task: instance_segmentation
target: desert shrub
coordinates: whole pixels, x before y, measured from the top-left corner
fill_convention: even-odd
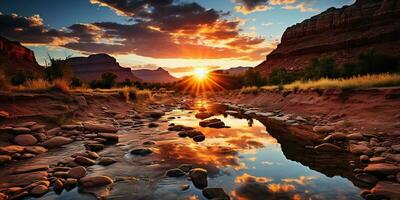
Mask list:
[[[137,97],[137,89],[133,87],[126,87],[119,89],[120,96],[121,95],[125,98],[126,102],[129,102],[131,100],[135,100]]]
[[[338,72],[337,74],[336,65],[334,59],[330,57],[324,56],[323,57],[311,59],[310,63],[304,70],[304,75],[301,77],[305,80],[317,80],[321,78],[333,78],[337,77]]]
[[[267,83],[266,82],[266,81],[258,71],[252,69],[248,69],[244,74],[243,81],[245,86],[261,86]]]
[[[117,77],[118,76],[112,73],[108,72],[107,73],[103,73],[101,77],[101,80],[94,80],[89,84],[91,88],[96,89],[94,88],[109,89],[115,86],[116,84],[115,80]]]
[[[288,72],[286,69],[282,68],[273,69],[269,77],[268,78],[268,83],[271,84],[276,85],[283,84],[287,84],[292,82],[296,80],[298,75],[296,73],[292,72]]]
[[[52,83],[46,80],[42,79],[34,79],[30,80],[27,80],[24,84],[19,86],[17,89],[26,90],[26,89],[33,90],[43,90],[51,88],[53,85]]]
[[[31,80],[35,78],[33,74],[32,73],[28,71],[20,70],[21,71],[17,71],[11,78],[11,80],[10,80],[12,85],[16,86],[24,84],[26,81]]]
[[[358,70],[358,74],[371,74],[388,73],[399,72],[400,68],[399,67],[400,61],[398,57],[391,56],[383,54],[378,53],[372,50],[371,50],[367,52],[359,55],[357,64],[359,69]]]
[[[120,87],[131,87],[135,84],[129,79],[125,79],[125,80],[117,84],[119,88]]]
[[[69,82],[67,80],[63,79],[57,79],[53,81],[53,85],[51,89],[57,91],[65,93],[69,93],[70,90],[69,86]]]
[[[70,66],[62,59],[56,59],[49,57],[50,63],[45,69],[45,78],[48,80],[52,81],[58,79],[70,79],[72,76],[72,70]]]
[[[77,87],[81,87],[82,85],[82,81],[78,78],[76,77],[72,77],[70,82],[70,86],[76,88]]]

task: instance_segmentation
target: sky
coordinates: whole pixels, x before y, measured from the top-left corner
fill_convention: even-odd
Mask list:
[[[340,7],[354,3],[355,0],[204,0],[0,0],[0,35],[9,39],[18,41],[34,51],[37,61],[44,66],[49,56],[63,59],[67,57],[84,56],[99,53],[106,53],[115,57],[121,66],[135,68],[152,68],[162,67],[178,77],[190,74],[194,68],[201,67],[212,69],[223,69],[240,66],[255,66],[264,60],[266,55],[272,51],[280,41],[281,36],[286,28],[322,12],[331,7]]]

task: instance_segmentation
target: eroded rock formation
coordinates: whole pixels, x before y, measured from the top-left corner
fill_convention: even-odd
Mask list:
[[[281,43],[273,52],[268,55],[266,61],[255,67],[264,74],[269,74],[275,68],[285,68],[291,71],[299,70],[308,65],[310,59],[324,55],[332,56],[338,65],[349,62],[354,61],[360,53],[373,49],[378,52],[393,55],[400,55],[400,0],[357,0],[353,5],[340,8],[330,8],[322,13],[286,29],[281,39]]]

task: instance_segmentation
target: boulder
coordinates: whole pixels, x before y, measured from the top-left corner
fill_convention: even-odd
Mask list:
[[[30,192],[33,196],[41,196],[48,192],[49,189],[48,186],[42,185],[38,185],[34,187]]]
[[[208,112],[200,112],[196,114],[195,117],[199,119],[205,119],[209,118],[213,116],[213,114]]]
[[[26,134],[31,132],[31,129],[24,127],[16,127],[18,128],[13,128],[12,131],[14,134]]]
[[[15,144],[23,146],[31,146],[36,144],[38,140],[33,136],[29,134],[20,134],[22,135],[18,135],[13,139],[15,140],[13,140]]]
[[[350,152],[354,154],[360,155],[361,154],[367,154],[368,151],[372,151],[371,150],[368,146],[359,144],[350,144]]]
[[[90,151],[96,151],[94,152],[100,151],[104,149],[104,145],[96,142],[97,143],[91,143],[85,144],[85,147]]]
[[[109,124],[105,124],[87,123],[83,123],[84,129],[89,131],[96,132],[113,133],[119,132],[118,131],[118,129],[114,126]]]
[[[75,167],[71,168],[68,172],[68,177],[76,179],[78,179],[78,180],[84,177],[85,176],[86,176],[87,171],[84,167],[80,166]]]
[[[400,167],[396,165],[388,163],[372,163],[365,167],[364,170],[365,172],[372,173],[388,175],[395,174],[398,172],[400,172]]]
[[[346,136],[348,140],[363,140],[365,139],[363,135],[360,133],[351,133],[353,134],[349,134]]]
[[[202,168],[195,168],[189,171],[189,176],[191,180],[195,186],[195,187],[199,189],[203,189],[203,188],[207,187],[208,183],[207,182],[207,170]]]
[[[83,178],[82,177],[79,181],[79,184],[80,186],[85,188],[92,187],[97,187],[104,186],[108,185],[113,184],[113,180],[110,178],[106,176],[87,176]]]
[[[375,187],[371,189],[371,193],[376,196],[381,197],[392,199],[399,199],[400,195],[400,184],[398,183],[391,182],[387,181],[379,181],[375,186]]]
[[[119,139],[119,136],[115,134],[111,133],[99,133],[98,132],[97,137],[103,138],[107,140],[107,142],[112,143],[118,143]]]
[[[0,147],[0,154],[6,154],[10,155],[15,153],[19,153],[23,152],[25,148],[23,146],[15,145],[9,145],[11,146]]]
[[[203,135],[198,135],[194,137],[193,136],[193,140],[196,142],[201,142],[205,140],[205,136]]]
[[[56,136],[49,139],[42,143],[42,147],[43,146],[48,149],[57,148],[70,143],[74,141],[72,139],[61,136]]]
[[[48,151],[47,149],[41,146],[26,146],[25,149],[26,152],[34,154],[40,154],[44,153]]]
[[[54,190],[58,192],[63,190],[64,186],[63,182],[59,179],[56,179],[53,184]]]
[[[11,161],[11,156],[7,155],[0,155],[0,165],[1,165],[9,161]]]
[[[204,188],[202,192],[205,197],[209,199],[228,200],[230,200],[230,197],[225,192],[222,188]]]
[[[178,168],[174,168],[176,169],[171,169],[166,172],[166,176],[169,177],[177,177],[184,176],[185,174],[185,172]]]

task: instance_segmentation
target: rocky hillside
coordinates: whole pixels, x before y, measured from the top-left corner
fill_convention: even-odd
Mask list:
[[[43,68],[37,62],[34,55],[33,51],[23,46],[18,42],[14,42],[0,36],[0,70],[4,71],[8,75],[12,74],[19,70],[28,71],[37,74],[43,74]]]
[[[393,55],[400,55],[400,0],[357,0],[353,5],[340,8],[330,8],[320,14],[288,28],[284,33],[281,39],[281,44],[271,53],[267,56],[266,60],[255,68],[268,75],[275,68],[285,68],[292,71],[299,70],[307,66],[310,59],[324,55],[332,56],[338,65],[349,62],[354,61],[360,53],[373,49],[378,52]]]
[[[108,72],[113,73],[118,76],[116,81],[123,81],[126,79],[133,81],[142,81],[133,75],[130,68],[125,68],[121,67],[114,57],[106,54],[94,54],[96,55],[91,55],[87,57],[78,57],[68,58],[66,61],[68,65],[70,65],[75,76],[82,80],[87,82],[93,80],[100,79],[102,74]]]
[[[161,68],[159,68],[155,70],[144,69],[138,70],[132,70],[133,75],[134,75],[139,78],[145,82],[154,83],[169,83],[177,81],[178,79],[170,74],[169,72],[160,67]]]
[[[238,66],[240,67],[235,67],[224,70],[222,70],[222,71],[227,73],[231,75],[239,75],[243,74],[252,67],[246,67]]]

